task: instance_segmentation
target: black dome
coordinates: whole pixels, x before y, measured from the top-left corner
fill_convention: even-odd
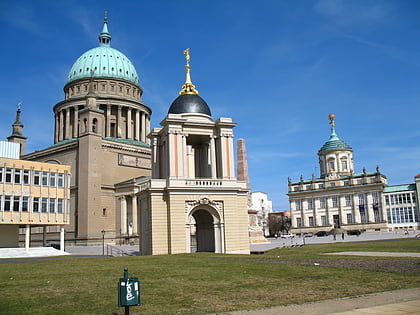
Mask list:
[[[205,114],[211,117],[211,113],[208,105],[199,95],[195,94],[182,94],[177,97],[172,104],[169,109],[168,114],[173,114],[194,113]]]

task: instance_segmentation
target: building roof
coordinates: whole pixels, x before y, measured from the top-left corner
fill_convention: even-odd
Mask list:
[[[388,186],[384,187],[384,193],[396,192],[405,191],[411,191],[416,190],[416,188],[415,184],[401,184],[403,185],[398,185]]]
[[[139,86],[139,79],[135,68],[131,61],[122,53],[114,48],[110,47],[111,36],[108,30],[106,17],[104,21],[103,29],[99,36],[99,47],[94,48],[89,50],[80,56],[73,65],[68,75],[67,83],[80,79],[85,78],[110,78],[122,79],[133,83]]]
[[[335,123],[334,118],[335,120],[335,115],[330,113],[329,117],[331,126],[331,134],[329,140],[326,142],[324,144],[320,149],[318,152],[319,153],[326,151],[335,150],[341,150],[343,149],[348,150],[352,150],[351,146],[350,146],[339,138],[335,130]]]
[[[211,116],[210,108],[204,100],[197,94],[182,94],[177,97],[173,102],[168,110],[168,114],[173,114],[194,113],[205,114]]]
[[[320,149],[319,152],[327,151],[332,150],[339,150],[341,149],[352,150],[352,147],[340,139],[336,133],[334,127],[332,127],[331,130],[331,134],[329,140],[326,142],[324,144]]]

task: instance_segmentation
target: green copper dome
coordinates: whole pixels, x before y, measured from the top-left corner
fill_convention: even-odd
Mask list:
[[[332,150],[343,149],[352,150],[352,147],[340,139],[339,138],[336,133],[334,127],[332,127],[331,130],[331,134],[329,140],[326,142],[324,144],[320,149],[318,152],[320,152]]]
[[[131,61],[122,53],[115,49],[110,47],[111,37],[107,27],[107,21],[105,18],[103,29],[99,37],[99,47],[93,48],[81,55],[73,65],[68,75],[67,83],[84,78],[90,78],[93,72],[93,77],[114,78],[126,80],[131,82],[139,86],[139,79],[135,68]]]

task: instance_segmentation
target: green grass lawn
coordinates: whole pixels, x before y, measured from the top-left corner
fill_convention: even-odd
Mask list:
[[[122,277],[125,266],[129,269],[130,276],[137,277],[141,280],[141,305],[130,309],[131,314],[202,314],[244,309],[250,309],[355,295],[420,286],[420,275],[396,272],[383,272],[343,268],[308,265],[292,265],[275,263],[275,259],[286,259],[300,261],[309,259],[326,260],[343,259],[343,256],[336,257],[321,254],[327,252],[350,251],[407,251],[420,252],[420,240],[386,242],[362,242],[313,245],[299,248],[275,249],[263,255],[222,255],[204,253],[175,255],[107,258],[79,258],[19,263],[0,263],[0,314],[124,314],[124,309],[117,306],[117,282]],[[389,258],[396,262],[404,260],[400,258]],[[359,257],[358,259],[373,259],[368,257]],[[420,264],[420,259],[414,260]]]

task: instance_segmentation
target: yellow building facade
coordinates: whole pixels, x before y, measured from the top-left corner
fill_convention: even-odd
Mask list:
[[[70,193],[70,181],[71,177],[70,166],[64,165],[27,161],[16,159],[4,158],[0,158],[0,247],[18,247],[19,239],[18,233],[20,227],[25,227],[25,247],[28,248],[30,243],[30,232],[31,228],[52,226],[59,227],[61,234],[61,240],[64,241],[64,226],[70,224],[70,211],[69,207]]]

